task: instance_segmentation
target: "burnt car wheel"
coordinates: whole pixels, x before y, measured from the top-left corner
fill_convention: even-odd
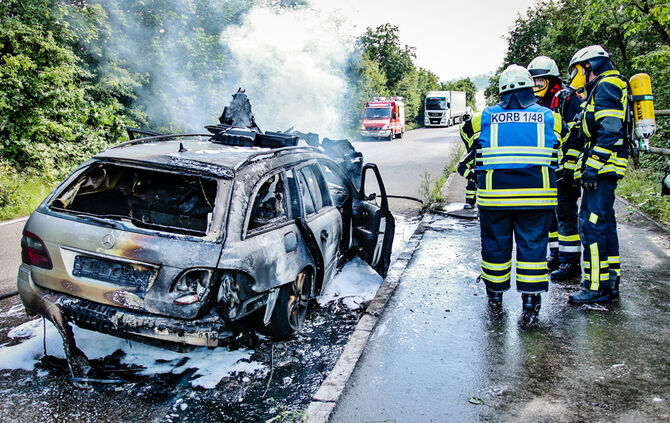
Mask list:
[[[276,305],[269,324],[264,331],[269,336],[280,339],[289,337],[300,331],[304,322],[310,297],[312,281],[311,273],[307,271],[301,271],[294,282],[281,286]]]

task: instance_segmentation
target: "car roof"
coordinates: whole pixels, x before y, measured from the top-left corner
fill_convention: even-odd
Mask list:
[[[284,154],[293,152],[298,153],[317,153],[318,150],[308,147],[268,148],[260,147],[233,146],[195,138],[178,140],[157,140],[152,142],[128,143],[118,145],[110,148],[96,155],[96,159],[126,162],[138,162],[151,164],[159,167],[178,168],[224,177],[232,178],[236,171],[256,158],[273,157],[280,152]]]

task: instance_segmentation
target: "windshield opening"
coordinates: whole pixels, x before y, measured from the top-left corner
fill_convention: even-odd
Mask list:
[[[370,119],[377,119],[390,118],[391,114],[391,109],[389,108],[366,108],[365,111],[365,116],[363,117]]]
[[[53,209],[100,218],[116,220],[128,220],[137,226],[168,232],[205,236],[212,218],[217,192],[217,181],[210,178],[98,162],[93,164],[62,191],[48,206]]]
[[[445,98],[427,98],[426,100],[426,104],[425,108],[428,110],[443,110],[447,108],[447,103]]]

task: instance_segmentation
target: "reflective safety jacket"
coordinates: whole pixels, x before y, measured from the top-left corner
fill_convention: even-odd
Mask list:
[[[582,131],[586,138],[585,147],[579,157],[575,174],[575,178],[580,178],[583,169],[587,166],[597,169],[599,176],[615,176],[622,179],[628,164],[628,152],[625,144],[626,130],[626,113],[628,105],[628,96],[627,84],[616,70],[609,70],[600,75],[587,99],[583,104],[584,112],[581,122]]]
[[[583,148],[583,137],[580,135],[579,126],[582,99],[572,87],[565,87],[555,94],[551,102],[550,107],[552,111],[559,113],[567,129],[567,133],[563,134],[561,145],[559,149],[559,161],[557,173],[562,172],[564,178],[568,180],[572,180],[577,166],[578,157]]]
[[[498,105],[486,109],[465,123],[461,129],[461,134],[468,147],[476,150],[476,169],[478,181],[478,191],[477,206],[482,209],[526,209],[553,208],[557,205],[555,168],[557,164],[557,149],[562,128],[562,122],[559,115],[544,107],[536,105],[523,109],[505,109]]]

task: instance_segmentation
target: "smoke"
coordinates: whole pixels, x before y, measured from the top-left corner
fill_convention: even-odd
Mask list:
[[[304,0],[229,0],[217,2],[202,0],[173,0],[142,2],[123,0],[112,2],[97,0],[108,20],[109,35],[103,44],[102,61],[98,69],[102,81],[111,81],[107,86],[110,95],[125,99],[138,124],[157,131],[202,131],[204,125],[214,123],[239,87],[244,88],[251,101],[257,124],[264,130],[284,130],[293,127],[304,132],[318,132],[321,136],[337,137],[343,133],[344,107],[347,90],[346,67],[354,55],[355,33],[332,5],[320,5],[320,9]]]
[[[287,8],[273,7],[268,4],[254,7],[245,17],[241,25],[230,26],[221,33],[221,42],[229,50],[234,77],[231,82],[233,86],[244,87],[252,104],[257,123],[264,130],[284,130],[294,125],[297,130],[317,132],[322,136],[337,137],[344,133],[343,122],[344,100],[347,89],[346,67],[352,57],[355,38],[348,29],[346,22],[333,11],[320,10],[310,5]]]

